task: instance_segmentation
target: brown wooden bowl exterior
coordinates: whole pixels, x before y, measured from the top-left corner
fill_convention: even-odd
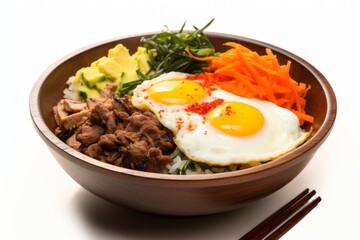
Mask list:
[[[287,51],[272,45],[252,39],[226,34],[208,32],[207,34],[217,51],[225,51],[224,43],[230,41],[238,42],[263,55],[265,47],[271,48],[283,65],[289,59],[292,63],[290,75],[296,80],[310,84],[311,88],[307,96],[307,112],[315,117],[311,137],[302,145],[290,153],[266,164],[248,169],[233,172],[208,175],[199,175],[179,176],[142,172],[114,166],[96,160],[86,156],[72,149],[56,137],[53,132],[56,127],[51,108],[62,98],[67,79],[74,74],[80,68],[107,54],[108,50],[120,42],[134,52],[139,45],[142,36],[150,36],[155,33],[149,33],[115,39],[99,43],[79,50],[61,59],[46,70],[40,77],[33,87],[30,97],[30,111],[35,128],[63,169],[76,181],[87,190],[103,198],[120,205],[146,212],[158,214],[184,216],[204,215],[223,212],[239,208],[255,200],[265,197],[286,185],[302,171],[325,140],[333,127],[336,115],[336,100],[335,95],[330,85],[322,74],[308,62]]]

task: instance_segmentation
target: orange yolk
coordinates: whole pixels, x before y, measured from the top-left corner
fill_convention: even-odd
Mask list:
[[[195,82],[190,80],[180,79],[171,79],[173,80],[163,81],[155,84],[150,87],[148,91],[149,96],[154,100],[163,104],[168,105],[182,105],[191,104],[197,102],[203,98],[206,94],[206,93],[202,86]]]
[[[263,127],[264,123],[264,117],[262,113],[256,108],[250,105],[244,103],[238,102],[226,102],[213,110],[208,114],[208,118],[212,126],[224,133],[234,136],[250,136],[255,134]]]

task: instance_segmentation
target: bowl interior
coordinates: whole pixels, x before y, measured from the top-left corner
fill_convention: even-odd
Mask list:
[[[335,114],[336,110],[336,103],[334,94],[330,86],[323,75],[306,61],[287,51],[269,44],[251,39],[230,35],[214,33],[207,33],[207,35],[212,42],[216,50],[220,52],[229,49],[222,44],[229,41],[238,42],[260,54],[264,54],[267,47],[271,49],[277,56],[281,64],[286,64],[287,61],[291,61],[291,70],[290,75],[297,81],[306,83],[312,86],[306,97],[308,103],[306,110],[308,114],[315,116],[315,120],[311,136],[316,135],[323,124],[327,115]],[[135,52],[140,43],[141,36],[150,36],[154,34],[145,34],[142,35],[123,38],[105,42],[82,49],[70,55],[65,57],[54,64],[53,68],[49,68],[40,78],[44,78],[39,90],[38,102],[40,113],[47,127],[52,131],[57,127],[52,113],[52,109],[63,96],[63,91],[66,87],[66,80],[75,74],[78,69],[88,65],[95,60],[107,54],[107,51],[119,43],[124,44],[131,52]],[[304,129],[309,130],[310,125],[305,124]],[[334,119],[332,119],[327,128],[331,127]]]

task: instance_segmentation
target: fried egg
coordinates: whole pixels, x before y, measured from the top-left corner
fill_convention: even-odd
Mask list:
[[[309,133],[301,129],[298,119],[295,114],[270,102],[254,99],[244,98],[223,90],[216,85],[209,86],[201,79],[189,79],[190,74],[171,72],[160,76],[154,79],[146,81],[137,86],[133,93],[132,104],[139,109],[152,111],[163,125],[172,131],[174,135],[174,141],[179,149],[191,160],[212,165],[225,166],[233,164],[248,163],[252,161],[267,161],[278,157],[292,150],[305,141]]]

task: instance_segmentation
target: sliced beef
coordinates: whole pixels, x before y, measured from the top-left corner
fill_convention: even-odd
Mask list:
[[[88,98],[86,102],[87,108],[91,110],[98,104],[100,103],[104,104],[107,108],[111,109],[113,106],[113,98],[106,98],[100,97],[98,98]]]
[[[93,123],[106,127],[108,133],[109,132],[114,132],[116,129],[117,128],[116,117],[113,111],[109,110],[103,103],[98,103],[92,110],[90,115],[90,119]]]
[[[173,134],[169,131],[165,131],[165,133],[161,135],[159,140],[158,141],[156,145],[162,152],[166,154],[170,154],[174,151],[175,145],[174,141],[173,140]]]
[[[64,99],[64,109],[68,112],[73,113],[80,112],[84,110],[86,110],[87,106],[86,103],[72,100],[66,99]]]
[[[104,134],[105,131],[103,127],[99,125],[83,125],[79,127],[79,130],[76,136],[76,140],[80,142],[81,142],[82,145],[86,147],[90,145],[91,144],[98,142],[102,134]]]
[[[69,130],[75,128],[76,128],[81,125],[85,122],[88,116],[90,111],[88,109],[84,108],[77,112],[70,112],[66,110],[65,105],[66,100],[62,98],[57,105],[53,107],[54,116],[56,121],[59,128],[65,130]]]
[[[129,119],[129,124],[127,125],[125,130],[131,132],[136,132],[140,130],[142,126],[148,119],[145,115],[139,112],[136,112],[130,116]]]
[[[119,104],[114,104],[114,107],[118,109],[117,110],[118,113],[125,112],[129,114],[131,114],[135,112],[140,111],[134,107],[131,102],[131,97],[127,95],[121,98],[117,97],[115,97],[115,101]]]
[[[163,155],[163,154],[160,148],[157,148],[153,147],[155,148],[150,148],[150,159],[148,167],[148,171],[153,172],[160,168],[163,164],[171,163],[172,162],[172,158],[168,155]]]
[[[147,171],[147,166],[146,162],[148,162],[150,156],[148,144],[144,141],[138,141],[131,144],[130,144],[125,148],[124,149],[127,156],[128,156],[126,161],[124,164],[128,165],[127,167],[139,170]]]
[[[66,144],[68,145],[74,149],[80,151],[82,143],[80,142],[76,139],[76,135],[74,133],[73,135],[68,138],[67,137]]]
[[[100,160],[107,163],[113,164],[115,165],[116,160],[118,160],[120,156],[120,153],[115,151],[104,151],[102,157],[101,156]]]
[[[117,89],[117,85],[115,84],[107,84],[103,89],[100,94],[100,99],[113,99],[114,95],[114,93]]]
[[[131,143],[135,142],[138,137],[139,134],[134,133],[119,129],[114,133],[120,146],[126,146],[130,144]]]
[[[61,100],[54,108],[54,114],[58,127],[55,133],[71,147],[91,157],[104,162],[118,166],[144,171],[157,172],[161,172],[167,163],[171,162],[172,160],[169,154],[173,152],[175,145],[171,131],[162,126],[155,115],[149,111],[141,111],[137,109],[132,105],[130,96],[125,96],[121,98],[114,96],[114,92],[117,88],[112,85],[107,85],[98,98],[90,98],[84,103],[68,100]]]
[[[84,147],[82,152],[91,157],[99,160],[99,159],[102,154],[102,149],[100,148],[98,143],[94,143],[92,144],[85,148]]]
[[[110,112],[111,111],[107,108],[106,108],[104,104],[100,102],[101,103],[96,104],[92,110],[90,115],[90,119],[94,124],[101,125],[106,125],[107,119],[108,118],[107,116]]]
[[[100,147],[103,149],[111,150],[116,149],[119,144],[119,143],[118,139],[117,139],[115,134],[111,133],[109,134],[105,134],[101,136],[98,142]]]

